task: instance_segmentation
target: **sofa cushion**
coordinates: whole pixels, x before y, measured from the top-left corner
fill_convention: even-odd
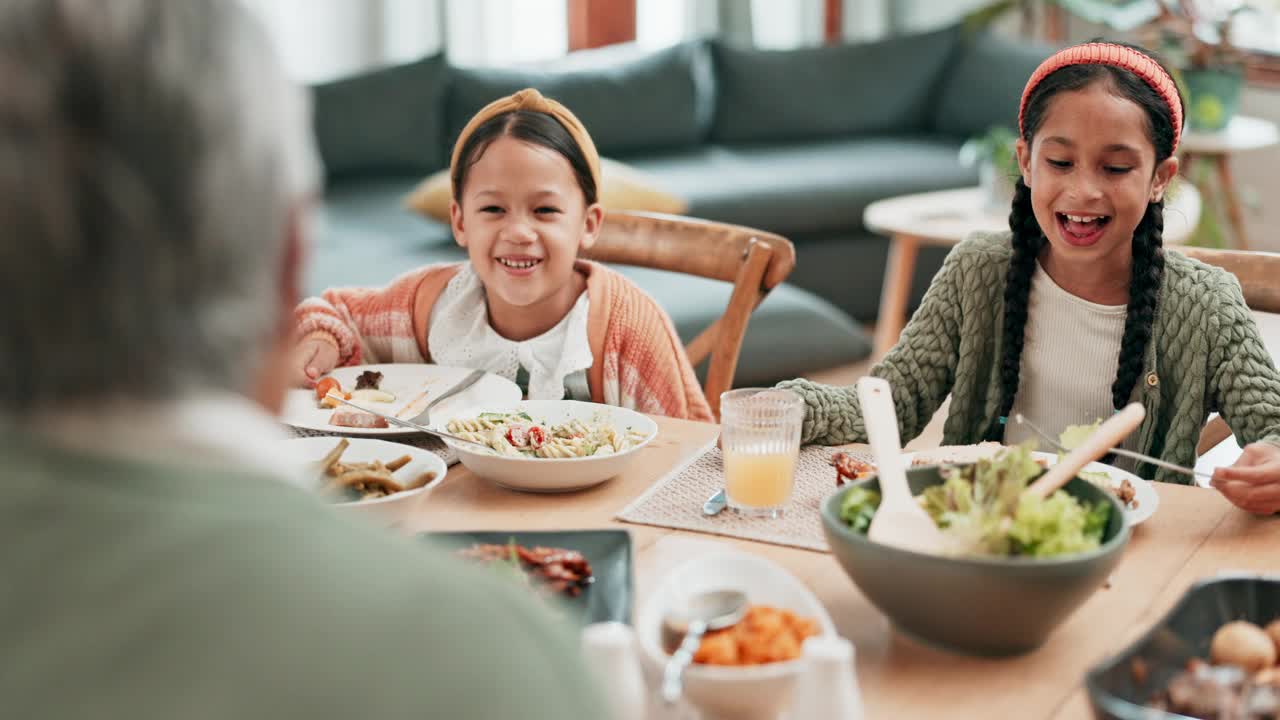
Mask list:
[[[471,117],[487,103],[530,86],[566,105],[582,120],[601,154],[611,155],[650,148],[691,146],[701,141],[706,134],[711,114],[710,59],[704,42],[693,41],[659,51],[642,53],[636,46],[612,47],[575,53],[560,61],[542,64],[533,69],[454,68],[447,105],[448,143],[450,147]]]
[[[427,263],[464,258],[466,254],[454,243],[449,225],[424,218],[404,208],[402,202],[405,193],[412,189],[419,178],[414,175],[340,181],[329,186],[314,234],[307,284],[308,292],[315,293],[336,285],[373,286],[384,284],[399,274]]]
[[[426,173],[448,164],[443,152],[444,124],[443,106],[449,71],[443,55],[437,54],[409,63],[375,70],[313,87],[315,132],[320,153],[329,178],[390,172]]]
[[[930,96],[958,38],[958,30],[949,28],[931,33],[897,37],[878,42],[783,50],[747,49],[719,42],[713,44],[717,81],[717,101],[711,139],[718,143],[781,141],[884,132],[900,134],[923,129],[929,125]]]
[[[1015,127],[1022,92],[1028,79],[1041,62],[1054,52],[1051,46],[984,33],[964,39],[958,46],[955,57],[944,72],[934,116],[933,126],[938,132],[960,137],[980,135],[993,126]]]
[[[629,158],[629,163],[660,181],[664,187],[688,200],[691,216],[746,225],[790,236],[799,233],[834,230],[848,234],[862,227],[862,211],[872,201],[896,195],[977,184],[977,169],[962,166],[957,159],[960,139],[923,135],[855,138],[788,144],[732,146],[710,145],[683,152]]]
[[[682,214],[687,211],[687,203],[682,199],[663,191],[652,178],[620,162],[606,158],[601,158],[602,185],[599,195],[600,204],[607,210],[624,210]],[[431,175],[414,188],[404,199],[406,207],[428,218],[443,222],[450,222],[451,185],[449,171],[445,169]]]

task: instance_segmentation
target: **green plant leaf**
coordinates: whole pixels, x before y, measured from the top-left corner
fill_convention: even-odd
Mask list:
[[[1022,7],[1028,0],[996,0],[996,1],[976,9],[964,16],[961,24],[962,32],[968,35],[974,34],[987,28],[1008,12]]]

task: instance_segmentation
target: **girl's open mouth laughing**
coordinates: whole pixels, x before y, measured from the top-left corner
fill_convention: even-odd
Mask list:
[[[540,258],[527,256],[501,256],[496,258],[496,262],[509,274],[517,276],[526,276],[532,274],[544,259]]]
[[[1063,238],[1069,243],[1076,246],[1089,246],[1095,244],[1100,238],[1111,218],[1105,215],[1055,213],[1056,218]]]

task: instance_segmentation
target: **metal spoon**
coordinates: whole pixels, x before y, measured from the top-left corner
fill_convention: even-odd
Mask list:
[[[724,510],[727,505],[727,498],[725,490],[722,488],[710,497],[702,506],[702,512],[708,516],[713,516]]]
[[[730,627],[741,621],[748,607],[748,599],[744,592],[731,590],[703,592],[692,596],[683,612],[669,612],[663,619],[662,636],[664,651],[673,652],[664,669],[662,684],[662,697],[667,704],[675,703],[682,695],[682,679],[685,669],[691,663],[705,633]]]

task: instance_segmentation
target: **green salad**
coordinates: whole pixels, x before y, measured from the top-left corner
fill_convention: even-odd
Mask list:
[[[1050,557],[1082,552],[1097,548],[1101,542],[1112,507],[1106,501],[1088,504],[1061,490],[1044,499],[1024,493],[1029,483],[1044,470],[1032,457],[1029,445],[1005,448],[993,457],[967,466],[942,468],[944,482],[926,489],[917,499],[933,519],[954,541],[959,553],[978,555]],[[841,519],[857,532],[866,533],[880,500],[878,492],[856,486],[845,494],[840,511]]]
[[[1068,425],[1059,436],[1059,444],[1068,452],[1075,449],[1085,441],[1102,424],[1100,419],[1089,425]],[[1110,490],[1112,483],[1110,476],[1105,472],[1082,470],[1076,475],[1102,488]],[[1060,462],[1065,456],[1066,452],[1058,452],[1058,458]]]

